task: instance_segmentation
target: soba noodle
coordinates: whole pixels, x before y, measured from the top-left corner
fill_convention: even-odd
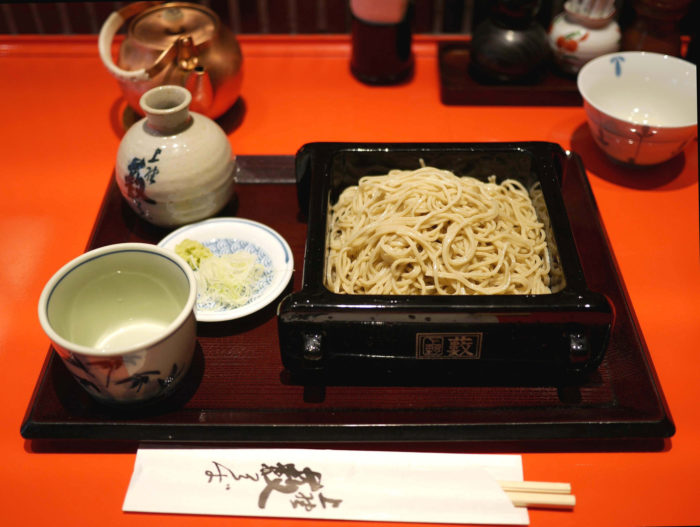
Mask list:
[[[486,183],[471,177],[457,177],[451,172],[431,167],[424,167],[413,171],[392,170],[386,175],[362,177],[356,185],[345,189],[331,210],[326,268],[326,287],[333,292],[345,294],[440,295],[549,294],[549,257],[543,225],[538,219],[527,191],[519,181],[507,179],[497,184],[493,175]]]

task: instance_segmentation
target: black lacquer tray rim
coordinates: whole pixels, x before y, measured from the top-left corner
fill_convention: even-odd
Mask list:
[[[399,423],[343,422],[316,423],[302,419],[295,422],[259,423],[198,423],[166,422],[146,419],[98,420],[87,423],[66,418],[55,420],[37,420],[36,416],[48,376],[64,366],[53,350],[49,349],[20,427],[21,436],[29,440],[121,442],[164,442],[254,444],[306,443],[321,444],[451,444],[460,443],[492,445],[506,444],[521,448],[539,449],[537,445],[561,442],[554,450],[583,449],[599,444],[601,448],[655,450],[661,447],[658,442],[675,434],[675,427],[635,315],[604,229],[580,159],[575,153],[567,152],[569,161],[580,166],[583,182],[592,201],[594,220],[598,222],[610,252],[610,258],[617,274],[616,279],[626,306],[640,360],[653,393],[648,394],[655,403],[644,411],[620,417],[628,409],[615,407],[594,418],[586,413],[586,409],[577,408],[573,416],[552,419],[538,418],[516,422],[500,422],[494,419],[468,423],[433,423],[427,422]],[[279,176],[280,166],[293,172],[294,156],[239,156],[242,165],[259,166],[274,165],[274,175],[260,179],[255,176],[239,178],[239,184],[269,183],[287,185],[293,182],[286,175]],[[87,247],[89,249],[103,221],[110,221],[104,215],[104,206],[114,188],[110,180]],[[306,415],[325,411],[317,408]]]

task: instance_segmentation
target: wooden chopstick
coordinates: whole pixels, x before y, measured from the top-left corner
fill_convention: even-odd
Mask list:
[[[528,492],[512,492],[506,491],[507,495],[512,502],[514,506],[519,507],[557,508],[574,508],[576,501],[574,495],[568,494],[556,494]]]
[[[571,487],[570,483],[554,482],[526,481],[499,481],[500,485],[516,507],[560,508],[571,508],[575,506],[576,501],[575,496],[571,494]]]
[[[523,492],[552,493],[557,494],[571,494],[571,484],[562,482],[523,481],[504,481],[502,480],[497,483],[506,491]]]

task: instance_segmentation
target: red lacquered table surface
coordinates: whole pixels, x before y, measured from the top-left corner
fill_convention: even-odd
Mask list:
[[[313,38],[241,38],[245,62],[244,89],[237,113],[221,121],[238,155],[293,155],[302,144],[314,141],[434,142],[549,141],[580,154],[628,293],[676,427],[676,434],[657,451],[631,445],[610,451],[607,445],[579,447],[511,446],[507,453],[522,453],[526,480],[571,481],[578,502],[573,512],[531,511],[531,525],[685,525],[700,523],[700,505],[696,497],[700,476],[700,430],[695,413],[700,394],[697,379],[700,294],[697,142],[672,161],[652,169],[634,170],[611,163],[595,146],[580,106],[446,106],[439,100],[438,41],[416,38],[416,78],[400,87],[372,88],[356,82],[348,72],[349,43],[345,37]],[[1,273],[0,356],[2,489],[0,498],[7,524],[100,525],[196,525],[203,524],[288,525],[288,520],[125,514],[120,509],[133,467],[135,447],[109,443],[24,440],[19,431],[48,350],[48,341],[39,326],[35,307],[42,287],[53,272],[85,249],[110,178],[121,135],[124,105],[118,87],[99,62],[94,38],[0,38],[0,150],[2,154]],[[469,442],[449,445],[449,451],[471,452]],[[299,525],[323,525],[331,522],[293,520]],[[479,446],[479,451],[500,453],[499,447]],[[406,445],[382,444],[381,449],[406,449]],[[429,445],[415,445],[425,451],[442,447]]]

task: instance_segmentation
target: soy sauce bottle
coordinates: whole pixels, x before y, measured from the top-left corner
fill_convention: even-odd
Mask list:
[[[414,70],[414,58],[411,47],[412,37],[413,0],[351,0],[350,5],[352,17],[352,52],[350,66],[352,74],[361,82],[372,85],[387,85],[398,84],[411,78]]]

